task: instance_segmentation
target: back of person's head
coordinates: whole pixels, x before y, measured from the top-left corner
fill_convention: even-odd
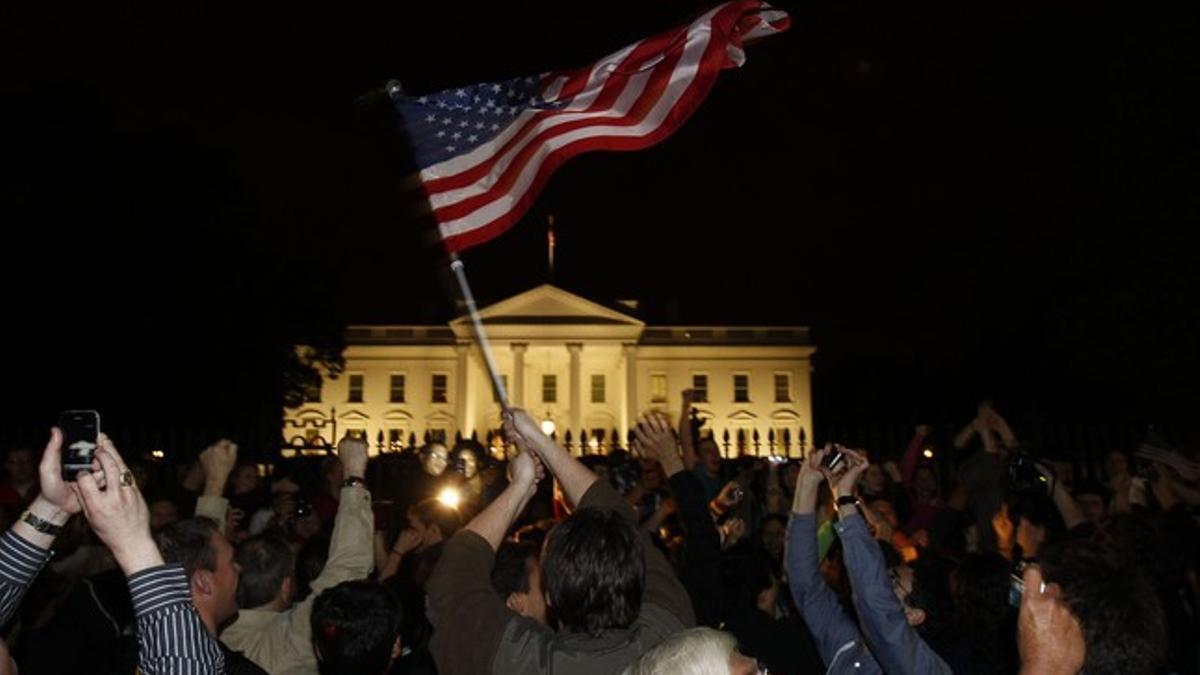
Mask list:
[[[285,582],[291,583],[295,573],[295,557],[286,540],[276,535],[265,534],[249,538],[238,546],[235,559],[241,569],[241,574],[237,597],[239,607],[245,609],[261,607],[275,601],[279,596]]]
[[[447,505],[436,499],[432,498],[421,501],[412,506],[409,512],[411,516],[416,517],[426,526],[437,526],[443,538],[449,538],[463,526],[463,518],[458,510]]]
[[[549,603],[563,626],[569,631],[598,635],[606,629],[625,629],[633,623],[640,611],[645,581],[645,559],[634,528],[618,513],[591,508],[578,510],[551,530],[546,539],[542,565],[543,577]]]
[[[732,661],[736,647],[736,639],[730,634],[705,627],[696,627],[676,633],[644,654],[624,671],[623,675],[656,675],[667,673],[674,675],[730,675]]]
[[[924,612],[925,618],[919,627],[919,631],[926,639],[935,641],[952,639],[954,632],[954,606],[949,581],[954,565],[950,561],[935,557],[924,557],[912,563],[913,581],[908,600],[911,606]]]
[[[217,525],[210,519],[202,517],[195,517],[174,522],[165,526],[153,536],[165,562],[181,564],[189,578],[198,570],[203,569],[214,572],[217,566],[216,553],[212,545],[212,536],[219,532]]]
[[[312,640],[318,661],[318,671],[323,675],[380,675],[388,670],[392,662],[400,653],[400,628],[403,617],[402,607],[392,594],[378,583],[365,581],[348,581],[326,590],[315,598],[311,616]]]
[[[1149,675],[1159,672],[1165,661],[1166,645],[1165,619],[1157,594],[1141,569],[1121,564],[1120,559],[1109,547],[1095,541],[1068,539],[1046,547],[1039,560],[1046,580],[1061,586],[1063,600],[1081,625],[1086,645],[1086,658],[1083,671],[1091,675]]]

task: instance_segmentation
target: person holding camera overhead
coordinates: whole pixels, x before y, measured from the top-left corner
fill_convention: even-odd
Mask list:
[[[882,551],[869,532],[852,490],[869,463],[863,454],[838,446],[828,446],[810,454],[801,467],[788,530],[786,561],[790,588],[797,606],[810,629],[828,673],[951,674],[952,670],[917,633],[916,627],[926,619],[923,609],[912,606],[913,576],[898,569],[890,579]],[[826,479],[832,488],[840,517],[835,527],[843,546],[845,561],[853,589],[859,625],[848,615],[822,577],[817,552],[816,515],[819,487]]]

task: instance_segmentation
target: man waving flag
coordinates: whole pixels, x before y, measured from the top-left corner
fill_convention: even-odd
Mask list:
[[[395,94],[392,99],[414,149],[421,181],[447,251],[453,253],[487,241],[509,228],[527,211],[555,169],[574,155],[593,150],[638,151],[668,137],[693,113],[711,89],[720,71],[744,64],[743,44],[787,29],[788,15],[759,0],[731,0],[710,10],[691,23],[632,44],[585,68],[469,85],[418,97]]]

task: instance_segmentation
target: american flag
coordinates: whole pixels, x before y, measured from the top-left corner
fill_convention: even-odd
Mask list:
[[[708,94],[721,70],[744,64],[743,44],[787,29],[789,16],[760,0],[736,0],[714,7],[693,22],[623,48],[588,67],[463,86],[417,97],[393,94],[393,102],[414,148],[420,179],[447,250],[454,252],[488,241],[516,223],[529,208],[555,169],[576,154],[594,150],[630,151],[645,148],[664,139],[681,126]]]

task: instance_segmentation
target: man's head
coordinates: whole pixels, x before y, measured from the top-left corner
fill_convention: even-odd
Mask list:
[[[542,580],[546,589],[547,600],[562,625],[569,631],[598,635],[606,629],[624,629],[632,624],[640,610],[645,582],[645,560],[634,528],[619,514],[588,508],[578,510],[551,530],[545,542],[542,564]]]
[[[193,604],[210,630],[214,631],[237,613],[238,606],[236,600],[239,587],[239,567],[235,560],[233,547],[218,530],[214,522],[205,518],[191,518],[168,524],[155,534],[155,541],[166,562],[181,564],[188,576]]]
[[[427,499],[411,507],[408,513],[409,526],[421,535],[422,549],[430,546],[450,537],[461,528],[463,524],[461,514],[455,509],[444,504],[436,499]]]
[[[705,437],[699,441],[696,447],[697,455],[701,466],[705,472],[714,477],[720,474],[721,466],[721,458],[719,446],[713,437]]]
[[[287,542],[277,535],[260,535],[247,539],[238,546],[236,557],[242,575],[237,594],[237,605],[244,609],[264,609],[272,611],[282,611],[290,606],[294,590],[294,577],[295,557]]]
[[[311,617],[312,640],[321,675],[380,675],[387,672],[401,650],[400,635],[403,613],[400,603],[379,583],[364,581],[347,581],[327,590],[315,597]]]
[[[166,526],[179,520],[178,508],[173,500],[166,498],[159,498],[149,502],[150,520],[150,525],[152,532],[156,532]]]
[[[1090,675],[1133,675],[1157,673],[1164,663],[1167,643],[1164,613],[1153,587],[1141,569],[1122,564],[1114,551],[1100,542],[1083,540],[1065,540],[1046,547],[1041,556],[1040,563],[1046,582],[1059,584],[1062,599],[1081,625],[1086,647],[1084,671]]]
[[[27,448],[16,448],[8,452],[5,459],[5,468],[12,483],[22,485],[36,481],[37,475],[37,463],[33,452]]]
[[[232,487],[233,494],[239,495],[251,493],[259,486],[259,474],[256,466],[252,464],[239,464],[234,470],[230,480]]]
[[[705,627],[696,627],[674,634],[646,653],[624,671],[623,675],[655,675],[659,673],[673,673],[679,675],[753,675],[760,671],[755,661],[738,652],[736,638],[728,633]]]
[[[493,588],[505,602],[507,607],[520,615],[531,618],[543,624],[547,624],[547,609],[546,600],[541,581],[541,574],[538,548],[530,543],[507,542],[502,544],[497,552],[491,578]]]

